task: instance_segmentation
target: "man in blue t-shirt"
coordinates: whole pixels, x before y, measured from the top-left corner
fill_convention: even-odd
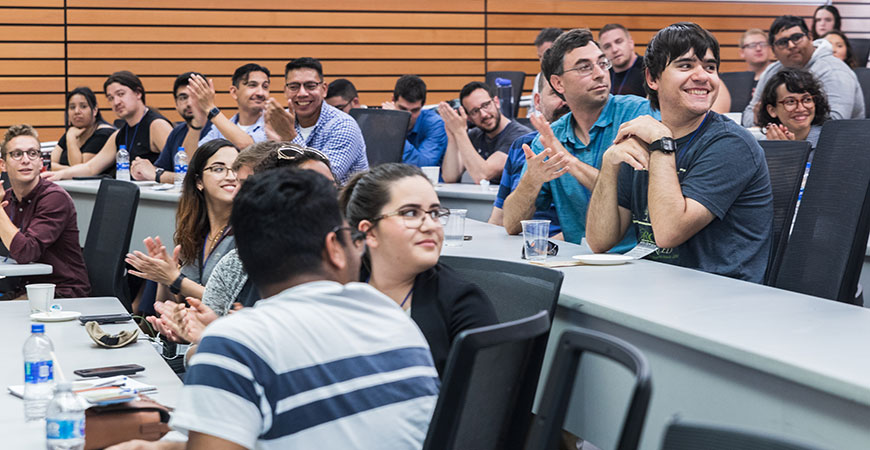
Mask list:
[[[762,149],[748,131],[711,109],[719,91],[719,44],[711,34],[696,24],[683,22],[672,25],[658,32],[650,42],[645,55],[646,78],[651,105],[661,111],[661,122],[649,117],[641,117],[624,125],[605,155],[589,207],[587,241],[593,251],[606,251],[619,241],[632,222],[637,226],[639,239],[648,249],[650,259],[759,283],[763,281],[770,251],[773,215],[772,196],[767,167]]]
[[[189,159],[192,153],[198,146],[199,139],[207,132],[210,124],[206,119],[205,112],[196,106],[196,99],[191,95],[188,86],[192,75],[203,76],[196,72],[187,72],[178,76],[174,82],[173,91],[176,106],[176,110],[184,121],[174,126],[168,137],[162,151],[153,165],[148,159],[138,158],[131,163],[131,174],[134,180],[153,181],[170,184],[174,182],[174,159],[179,147],[187,149]]]
[[[488,222],[499,226],[503,226],[503,209],[504,201],[517,186],[520,180],[526,161],[526,155],[522,146],[530,146],[538,134],[536,130],[515,140],[510,148],[491,215]],[[535,111],[539,113],[550,123],[558,119],[570,111],[566,103],[552,88],[543,77],[537,77],[537,88],[533,94],[533,102]],[[550,220],[550,235],[560,238],[561,230],[554,205],[550,204],[548,208],[536,211],[532,218],[542,220]]]
[[[652,114],[648,100],[635,96],[614,96],[610,94],[609,62],[587,29],[575,29],[561,35],[545,55],[542,67],[545,78],[556,92],[563,96],[571,111],[549,126],[541,116],[532,117],[532,123],[540,134],[533,142],[528,153],[524,173],[515,191],[504,202],[504,226],[509,235],[521,232],[521,221],[532,217],[535,209],[546,209],[552,202],[555,206],[565,240],[579,244],[585,235],[587,204],[600,166],[603,153],[612,143],[621,124],[642,115]],[[634,235],[630,231],[616,251],[625,251],[637,244]]]
[[[426,97],[426,85],[421,78],[415,75],[404,75],[397,80],[393,93],[392,100],[382,104],[383,109],[406,111],[411,114],[402,157],[402,162],[420,167],[441,165],[447,145],[447,135],[443,121],[435,109],[422,110]]]

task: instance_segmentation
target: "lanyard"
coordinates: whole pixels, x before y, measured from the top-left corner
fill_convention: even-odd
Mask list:
[[[628,78],[630,73],[633,68],[633,66],[631,66],[625,73],[625,74],[619,86],[618,90],[613,94],[617,95],[621,95],[622,94],[622,90],[625,83]]]
[[[709,116],[709,112],[705,114],[704,118],[699,126],[692,134],[689,140],[679,149],[677,157],[677,165],[679,168],[679,162],[682,158],[682,157],[685,152],[690,146],[699,131],[703,128],[706,121]]]
[[[129,134],[129,125],[128,125],[126,130],[125,131],[125,138],[124,140],[128,151],[131,155],[133,150],[131,146],[135,142],[135,138],[138,131],[138,126],[141,124],[142,120],[141,120],[133,127],[134,131],[133,136],[130,142],[126,141]],[[144,115],[143,118],[144,120]]]
[[[414,286],[412,286],[412,287],[406,295],[400,305],[400,308],[404,309],[404,305],[405,305],[412,295],[414,290]],[[370,280],[371,276],[370,276],[368,277],[367,277],[365,282],[366,284],[370,284]]]

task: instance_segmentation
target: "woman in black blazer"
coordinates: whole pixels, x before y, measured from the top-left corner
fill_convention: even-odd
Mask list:
[[[461,331],[497,323],[495,311],[487,296],[474,284],[464,281],[457,272],[438,263],[444,236],[443,227],[450,212],[442,207],[433,187],[418,167],[402,164],[392,163],[377,166],[370,171],[356,174],[343,189],[340,201],[350,225],[366,234],[366,251],[362,281],[367,282],[395,301],[417,324],[428,341],[437,372],[442,376],[451,344]]]

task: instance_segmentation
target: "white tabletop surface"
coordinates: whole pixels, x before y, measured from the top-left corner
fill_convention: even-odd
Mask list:
[[[19,264],[12,262],[0,262],[0,276],[9,277],[40,275],[52,274],[54,268],[48,264],[37,263],[25,264]]]
[[[108,349],[96,346],[78,320],[64,322],[45,323],[46,334],[52,339],[58,363],[55,367],[55,380],[59,379],[57,374],[58,364],[67,380],[79,379],[72,372],[77,369],[119,365],[134,363],[144,366],[146,370],[133,377],[138,380],[158,387],[158,392],[148,395],[167,406],[174,406],[179,395],[182,383],[148,341],[141,337],[136,343],[117,349]],[[3,363],[0,367],[0,387],[4,392],[0,393],[0,435],[4,436],[2,448],[19,449],[44,447],[44,421],[24,422],[23,401],[7,392],[6,386],[23,384],[23,361],[22,350],[24,342],[29,336],[31,323],[29,302],[25,301],[0,301],[0,331],[3,337],[2,355]],[[119,313],[126,311],[117,299],[108,297],[82,299],[57,299],[65,311],[78,311],[84,314]],[[113,334],[125,329],[131,329],[137,326],[132,322],[101,325],[105,331]]]
[[[597,317],[749,367],[870,406],[870,358],[867,353],[867,344],[870,340],[870,310],[827,300],[652,261],[638,260],[619,266],[581,266],[559,269],[565,273],[559,305]],[[521,237],[506,235],[503,228],[468,219],[465,233],[474,236],[461,247],[444,247],[444,254],[520,261]],[[589,253],[588,248],[560,241],[559,259],[566,259],[575,254]]]
[[[152,181],[134,181],[140,188],[140,198],[143,199],[164,201],[177,203],[180,197],[180,192],[173,189],[165,190],[158,190],[154,188],[158,186],[167,187],[165,184],[161,185]],[[62,180],[54,182],[70,192],[77,192],[88,193],[96,195],[98,191],[101,180]]]
[[[435,186],[436,191],[440,197],[465,198],[464,199],[484,200],[490,202],[494,201],[499,187],[498,185],[492,185],[484,186],[472,184],[456,183],[441,183]]]

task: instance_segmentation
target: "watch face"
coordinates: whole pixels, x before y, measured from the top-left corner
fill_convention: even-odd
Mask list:
[[[674,140],[670,138],[662,138],[661,142],[662,144],[662,150],[666,152],[672,152],[676,151],[676,144]]]

